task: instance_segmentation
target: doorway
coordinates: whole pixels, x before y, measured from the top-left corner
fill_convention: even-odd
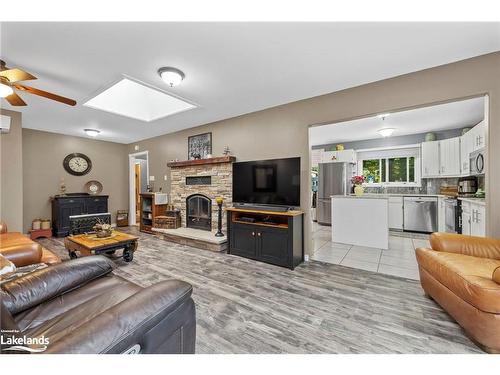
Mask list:
[[[129,154],[129,225],[138,225],[139,220],[138,219],[140,212],[140,194],[147,192],[147,188],[149,177],[149,158],[148,151]]]

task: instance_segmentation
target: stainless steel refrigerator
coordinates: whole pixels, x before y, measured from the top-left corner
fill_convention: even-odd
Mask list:
[[[317,223],[324,225],[331,225],[331,195],[346,195],[350,194],[351,188],[351,178],[355,172],[355,164],[340,162],[331,162],[329,163],[320,163],[318,166],[318,172],[317,215]]]

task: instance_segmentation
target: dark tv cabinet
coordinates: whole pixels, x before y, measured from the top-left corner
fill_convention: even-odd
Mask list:
[[[52,221],[53,235],[56,237],[63,237],[69,235],[70,224],[69,223],[69,216],[76,215],[87,214],[108,213],[108,195],[92,195],[84,193],[67,193],[69,194],[55,196],[52,200]]]
[[[237,208],[227,208],[228,236],[228,253],[263,262],[293,269],[304,261],[303,220],[304,215],[302,211],[292,211],[280,212],[260,210],[252,210]]]

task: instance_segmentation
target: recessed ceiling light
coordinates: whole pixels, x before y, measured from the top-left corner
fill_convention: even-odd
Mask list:
[[[12,94],[13,93],[13,89],[8,85],[1,83],[0,84],[0,97],[4,98]]]
[[[84,129],[85,132],[88,136],[92,137],[96,137],[99,133],[100,135],[100,131],[95,129]]]
[[[386,128],[378,130],[378,133],[383,137],[388,137],[392,135],[395,130],[394,128]]]
[[[171,88],[178,85],[182,82],[185,77],[185,75],[181,70],[171,67],[163,67],[158,70],[158,73],[164,82],[168,84]]]
[[[385,119],[383,118],[390,116],[390,113],[383,113],[376,116],[379,118]]]
[[[148,122],[195,108],[195,105],[151,86],[128,78],[124,78],[96,96],[86,102],[85,106],[136,119],[143,121]]]

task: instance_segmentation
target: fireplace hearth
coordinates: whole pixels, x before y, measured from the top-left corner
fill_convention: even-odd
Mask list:
[[[204,195],[200,194],[194,194],[186,197],[186,227],[190,228],[199,229],[203,230],[210,231],[212,227],[211,216],[212,218],[212,203],[211,199]]]

